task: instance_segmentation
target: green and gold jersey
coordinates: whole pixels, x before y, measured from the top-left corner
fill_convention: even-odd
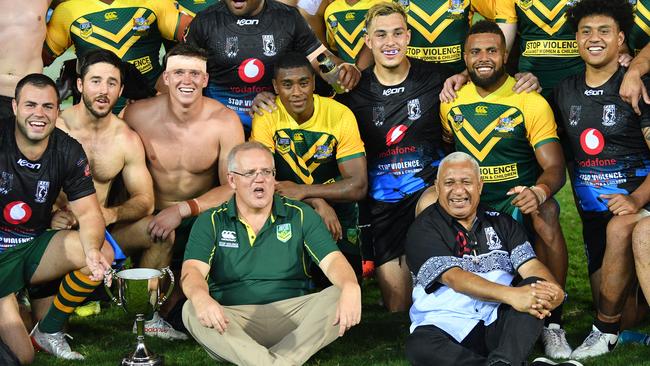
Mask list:
[[[177,8],[184,13],[189,15],[193,17],[199,12],[206,9],[210,6],[220,1],[218,0],[175,0],[174,2]]]
[[[458,96],[454,102],[441,104],[440,114],[445,138],[448,142],[454,141],[456,150],[465,152],[476,158],[479,163],[484,184],[481,201],[499,211],[511,214],[514,208],[510,203],[514,196],[505,195],[509,189],[519,185],[528,186],[534,185],[540,173],[534,150],[546,143],[558,140],[553,112],[544,98],[536,92],[515,94],[512,90],[516,80],[509,76],[505,83],[497,90],[484,98],[479,95],[473,83],[468,83],[457,92]]]
[[[460,72],[466,68],[462,56],[464,43],[470,24],[472,12],[477,11],[487,19],[494,19],[495,0],[392,0],[403,6],[407,12],[409,29],[411,30],[411,39],[407,51],[407,56],[432,62],[445,63],[453,72]]]
[[[109,5],[99,0],[67,0],[56,7],[47,26],[46,47],[53,56],[58,56],[71,46],[75,46],[77,55],[81,55],[89,50],[99,48],[111,51],[123,60],[133,64],[149,81],[153,87],[162,70],[159,55],[163,38],[171,40],[177,38],[177,31],[180,21],[180,13],[171,1],[153,0],[116,0]]]
[[[567,8],[575,4],[577,0],[498,0],[496,10],[496,22],[501,23],[517,23],[517,29],[521,38],[520,51],[519,71],[526,71],[534,73],[538,78],[542,87],[542,93],[546,98],[552,94],[552,90],[558,82],[569,76],[584,71],[584,63],[579,55],[575,37],[575,33],[567,22],[565,14]]]
[[[627,37],[628,46],[633,55],[636,56],[640,51],[650,40],[650,0],[634,0],[634,24]]]
[[[299,296],[306,295],[309,291],[309,263],[313,262],[317,264],[328,255],[338,249],[322,220],[312,208],[301,202],[274,195],[271,214],[257,234],[246,221],[238,215],[235,196],[221,205],[207,210],[198,217],[192,228],[185,251],[184,260],[197,260],[211,265],[207,280],[211,296],[223,305],[266,304]]]
[[[364,147],[354,115],[346,106],[332,99],[314,95],[314,112],[312,118],[299,125],[289,114],[277,97],[276,102],[278,109],[271,113],[266,113],[262,116],[255,115],[253,119],[251,138],[265,145],[273,152],[276,170],[276,181],[288,180],[300,184],[328,184],[342,179],[338,164],[365,155]],[[358,213],[355,203],[338,203],[333,205],[345,233],[343,241],[339,241],[339,247],[343,252],[359,254],[358,237]]]
[[[326,25],[326,36],[328,45],[331,50],[335,51],[338,56],[346,62],[355,63],[358,54],[362,48],[364,43],[364,37],[366,33],[365,22],[365,16],[369,8],[381,0],[360,0],[353,5],[349,5],[346,0],[336,0],[328,5],[325,11],[324,17]]]

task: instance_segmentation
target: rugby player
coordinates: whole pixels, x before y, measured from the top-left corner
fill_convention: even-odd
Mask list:
[[[622,100],[618,93],[625,71],[618,63],[618,55],[625,42],[625,32],[629,31],[634,19],[631,5],[626,0],[583,0],[567,10],[567,20],[575,30],[579,53],[586,64],[586,71],[563,80],[555,89],[555,98],[567,138],[566,143],[576,163],[571,177],[583,225],[583,233],[592,288],[598,289],[597,314],[590,333],[582,344],[573,351],[571,357],[578,359],[595,356],[611,351],[617,342],[624,303],[634,281],[634,266],[632,248],[632,233],[636,224],[650,210],[650,181],[647,176],[650,158],[649,142],[643,137],[650,135],[650,108],[644,103],[640,104],[641,116],[637,115],[631,106]]]

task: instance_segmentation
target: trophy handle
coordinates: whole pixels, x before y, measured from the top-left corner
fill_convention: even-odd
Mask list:
[[[104,276],[104,286],[106,291],[108,295],[114,303],[121,307],[122,306],[122,302],[116,297],[114,295],[111,289],[111,283],[115,278],[116,271],[112,268],[109,268],[106,272]]]
[[[160,270],[164,274],[160,276],[163,277],[165,273],[169,276],[170,280],[169,288],[167,289],[166,293],[159,298],[158,303],[158,307],[162,306],[163,303],[167,301],[167,300],[171,294],[174,288],[175,283],[175,279],[173,273],[169,267],[168,266],[161,269]]]

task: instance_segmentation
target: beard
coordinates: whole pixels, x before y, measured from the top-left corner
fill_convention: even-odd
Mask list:
[[[468,68],[468,72],[471,80],[475,85],[481,88],[488,88],[498,82],[505,74],[505,65],[502,65],[502,67],[498,69],[495,69],[493,73],[489,76],[484,78],[479,76],[473,69]]]
[[[88,98],[84,95],[82,95],[82,99],[85,106],[88,111],[96,118],[103,118],[110,114],[115,104],[113,102],[105,112],[100,112],[94,109],[93,106],[93,101]]]

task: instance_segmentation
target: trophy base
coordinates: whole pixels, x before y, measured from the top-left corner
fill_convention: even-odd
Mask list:
[[[152,355],[146,358],[133,357],[130,355],[123,359],[120,365],[123,366],[164,366],[164,357],[160,356]]]

